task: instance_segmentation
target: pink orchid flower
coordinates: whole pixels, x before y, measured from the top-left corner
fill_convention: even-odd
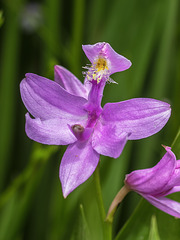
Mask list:
[[[153,135],[162,129],[169,119],[171,113],[170,104],[153,99],[143,98],[132,99],[125,101],[114,103],[107,103],[102,109],[101,102],[104,88],[107,81],[114,82],[109,76],[113,73],[123,71],[129,68],[132,64],[129,60],[115,52],[108,43],[103,42],[92,45],[84,45],[83,49],[91,64],[86,73],[85,83],[83,84],[71,73],[63,67],[55,66],[55,81],[30,73],[27,73],[20,86],[22,100],[29,113],[26,114],[26,124],[25,128],[27,136],[33,140],[44,144],[55,145],[69,145],[61,161],[59,174],[64,197],[65,197],[90,177],[96,168],[99,161],[100,154],[116,158],[120,155],[127,141],[144,138]],[[29,114],[33,115],[33,119]]]

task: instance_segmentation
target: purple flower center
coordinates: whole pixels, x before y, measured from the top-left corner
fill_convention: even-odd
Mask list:
[[[88,115],[88,119],[87,126],[85,127],[93,128],[95,125],[97,121],[97,120],[99,117],[102,111],[103,110],[99,111],[95,111],[95,110],[91,112],[90,111]]]

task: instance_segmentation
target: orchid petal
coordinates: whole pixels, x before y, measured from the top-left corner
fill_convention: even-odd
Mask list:
[[[78,140],[77,139],[74,135],[69,128],[67,124],[67,120],[65,119],[56,118],[52,119],[44,120],[43,121],[39,118],[33,119],[30,117],[28,113],[26,115],[26,124],[25,128],[27,136],[31,139],[38,142],[45,144],[52,145],[66,145],[72,143],[73,143]],[[72,120],[71,123],[72,125]]]
[[[175,169],[174,172],[166,186],[167,191],[169,189],[170,189],[175,186],[180,186],[180,169]]]
[[[68,91],[70,93],[74,95],[82,97],[87,99],[88,95],[88,93],[84,85],[69,71],[63,67],[61,66],[56,65],[54,68],[55,72],[55,82],[57,82],[62,87]]]
[[[150,195],[142,194],[141,194],[144,198],[157,208],[175,217],[180,218],[180,203],[177,202],[173,200],[163,197],[157,197],[159,198]]]
[[[153,99],[143,98],[135,98],[137,99],[132,99],[124,101],[117,103],[109,103],[105,104],[104,109],[103,107],[102,117],[104,121],[104,124],[113,124],[117,126],[121,130],[127,133],[130,133],[129,140],[134,140],[138,139],[145,138],[154,134],[161,130],[167,122],[170,116],[171,112],[170,105],[167,103]]]
[[[180,168],[180,160],[177,160],[176,163],[176,168]]]
[[[97,43],[93,45],[90,44],[86,45],[82,45],[82,48],[87,57],[92,64],[101,53],[102,55],[103,49],[106,43],[104,42],[100,42],[98,43]]]
[[[87,79],[87,75],[84,79],[84,85],[86,89],[87,93],[88,95],[92,87],[92,83]]]
[[[175,186],[180,186],[180,165],[179,167],[180,163],[180,160],[176,160],[176,165],[174,172],[171,177],[166,186],[167,191],[168,190]],[[174,157],[176,159],[175,154]]]
[[[110,65],[109,67],[110,73],[110,74],[114,74],[112,73],[123,71],[127,69],[131,66],[131,62],[129,60],[115,52],[111,46],[110,45],[110,44],[103,42],[98,43],[93,45],[84,45],[82,46],[83,50],[90,61],[92,64],[98,57],[102,56],[105,57],[108,61]]]
[[[100,154],[111,157],[116,158],[120,155],[127,141],[127,133],[123,132],[118,132],[116,128],[116,126],[110,127],[112,126],[105,126],[99,121],[96,126],[95,129],[92,139],[92,147]]]
[[[24,104],[29,112],[35,117],[43,119],[57,118],[62,116],[67,118],[72,118],[72,116],[86,117],[86,113],[82,106],[88,101],[81,97],[75,96],[70,94],[59,85],[55,82],[43,77],[33,74],[27,73],[25,79],[23,79],[20,85],[21,95]]]
[[[168,191],[164,192],[159,196],[163,195],[161,196],[166,196],[172,194],[173,193],[180,192],[180,186],[176,186],[172,188]]]
[[[170,189],[166,186],[171,177],[174,172],[176,164],[176,158],[174,154],[170,149],[169,147],[165,147],[167,152],[163,157],[160,162],[152,168],[139,170],[134,171],[127,175],[125,181],[129,188],[137,192],[141,193],[154,195],[159,194]]]
[[[99,160],[99,154],[95,151],[93,149],[90,141],[77,141],[76,143],[69,145],[62,159],[60,166],[60,171],[59,173],[60,179],[62,186],[63,196],[66,198],[68,195],[70,193],[81,184],[87,180],[92,174],[96,168],[98,164]]]

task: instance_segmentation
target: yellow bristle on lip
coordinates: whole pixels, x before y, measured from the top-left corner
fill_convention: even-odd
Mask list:
[[[92,81],[96,81],[98,85],[100,83],[103,78],[105,81],[109,81],[109,77],[110,73],[109,68],[109,64],[108,60],[104,57],[100,56],[101,57],[96,58],[92,65],[89,68],[88,66],[84,68],[88,69],[87,73],[86,71],[86,76],[87,80],[91,82]]]
[[[95,67],[97,70],[98,71],[104,70],[107,69],[108,70],[107,62],[105,58],[98,58],[96,62],[94,63]]]

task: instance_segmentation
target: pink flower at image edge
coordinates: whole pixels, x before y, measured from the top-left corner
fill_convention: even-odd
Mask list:
[[[166,153],[157,165],[152,168],[139,170],[134,171],[127,175],[125,179],[125,185],[131,190],[135,191],[148,201],[153,205],[163,211],[175,217],[180,218],[180,203],[177,202],[166,197],[166,196],[176,192],[180,192],[180,160],[176,160],[176,158],[170,147],[165,146]]]

